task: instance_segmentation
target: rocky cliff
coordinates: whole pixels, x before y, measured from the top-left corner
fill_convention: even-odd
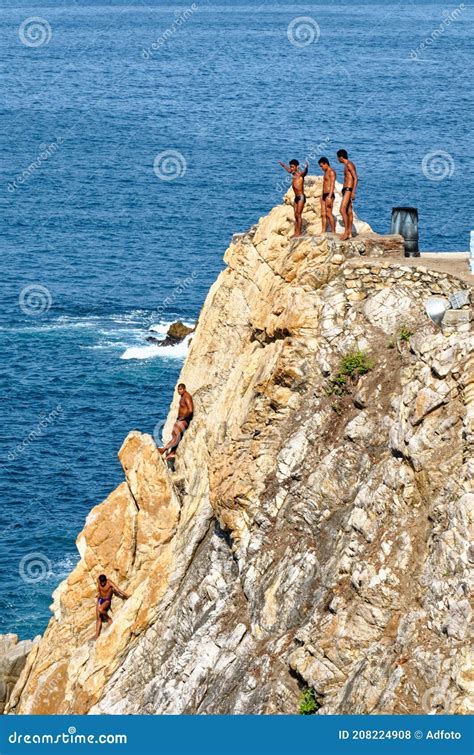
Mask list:
[[[34,641],[28,640],[19,641],[17,635],[13,634],[0,635],[0,714],[3,713],[5,707],[11,695],[11,693],[25,665],[27,657],[33,647]],[[38,641],[39,637],[34,640]]]
[[[470,288],[470,281],[402,259],[400,237],[379,237],[360,224],[361,234],[349,243],[318,235],[320,180],[309,181],[304,237],[292,242],[292,209],[288,198],[247,233],[236,235],[225,255],[226,267],[209,291],[181,377],[195,398],[195,418],[179,447],[175,473],[169,473],[150,436],[131,432],[119,452],[126,480],[91,512],[77,541],[81,562],[54,593],[53,616],[41,642],[33,647],[10,701],[10,713],[297,713],[302,688],[310,687],[319,713],[378,713],[469,712],[473,678],[468,654],[470,537],[473,501],[474,363],[468,308],[441,330],[425,316],[425,299]],[[114,600],[112,627],[93,643],[95,578],[104,571],[132,596],[126,601]],[[173,403],[164,435],[168,436],[177,407]]]

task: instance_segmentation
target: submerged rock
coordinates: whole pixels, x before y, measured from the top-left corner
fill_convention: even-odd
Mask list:
[[[315,690],[320,713],[429,713],[434,700],[442,699],[442,713],[469,713],[473,679],[467,637],[472,501],[472,463],[474,443],[474,364],[471,333],[444,334],[427,320],[423,302],[434,293],[446,296],[470,285],[452,276],[392,260],[393,238],[386,242],[362,227],[355,244],[317,235],[321,181],[314,179],[304,215],[307,235],[292,241],[293,211],[289,203],[277,206],[249,232],[235,236],[225,255],[226,267],[209,291],[181,377],[195,398],[195,414],[176,454],[176,475],[170,475],[150,436],[132,432],[119,452],[126,479],[89,517],[77,542],[82,560],[54,593],[53,618],[13,692],[8,710],[17,713],[297,713],[301,682]],[[112,626],[93,644],[95,577],[103,570],[132,597],[123,603],[114,599]],[[347,356],[362,351],[371,356],[368,372],[358,375]],[[413,334],[409,348],[395,348],[402,325]],[[170,433],[178,403],[174,398],[163,434]]]
[[[187,326],[180,321],[171,324],[168,330],[167,336],[171,338],[182,340],[189,334],[193,332],[194,328]]]
[[[146,340],[159,346],[173,346],[183,341],[185,337],[194,331],[194,328],[187,326],[180,321],[171,324],[164,339],[160,339],[154,336],[148,336]]]

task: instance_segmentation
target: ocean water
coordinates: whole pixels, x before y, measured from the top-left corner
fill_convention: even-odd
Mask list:
[[[175,318],[194,323],[208,289],[222,267],[222,256],[233,232],[245,230],[280,200],[288,181],[277,161],[309,157],[314,173],[321,153],[335,162],[336,149],[345,146],[358,166],[361,180],[356,209],[378,232],[389,230],[391,206],[410,203],[420,208],[421,247],[426,250],[466,250],[473,216],[469,192],[470,79],[472,68],[472,9],[447,2],[293,4],[225,1],[177,5],[148,2],[99,3],[5,0],[0,11],[2,98],[0,201],[2,217],[1,261],[2,305],[0,312],[1,387],[0,632],[16,631],[23,639],[43,630],[48,620],[52,591],[78,559],[74,541],[90,508],[101,501],[123,478],[116,454],[129,429],[160,433],[187,345],[161,351],[144,341],[151,326],[162,333]]]

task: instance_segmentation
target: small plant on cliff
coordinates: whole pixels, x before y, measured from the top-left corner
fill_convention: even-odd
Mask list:
[[[359,350],[359,351],[348,353],[342,360],[339,370],[338,375],[351,378],[353,379],[367,373],[371,369],[373,368],[373,362],[370,360],[365,352]]]
[[[315,692],[313,688],[307,687],[301,694],[299,704],[299,713],[302,715],[310,715],[316,713],[320,706],[316,698]]]
[[[400,342],[409,342],[410,339],[413,334],[406,326],[402,326],[398,337]]]
[[[357,378],[365,374],[374,367],[373,363],[364,351],[360,350],[348,353],[343,358],[336,375],[330,380],[325,392],[329,396],[334,394],[340,396],[347,392],[347,385],[348,381],[353,381]]]

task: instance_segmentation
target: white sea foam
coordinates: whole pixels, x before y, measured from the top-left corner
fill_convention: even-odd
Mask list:
[[[175,320],[170,321],[166,322],[167,321],[161,321],[157,323],[150,326],[149,329],[150,331],[155,332],[161,335],[166,335],[170,326],[175,322],[177,322],[176,318]],[[192,328],[194,327],[194,323],[190,323],[183,320],[180,321],[186,326]]]
[[[150,325],[150,314],[144,310],[133,310],[127,313],[107,315],[94,315],[84,316],[62,315],[44,322],[40,322],[32,324],[22,324],[17,327],[8,327],[0,326],[0,331],[10,331],[21,333],[56,330],[81,329],[92,329],[102,333],[110,334],[138,329],[142,331],[148,330],[165,336],[169,328],[173,323],[180,319],[178,314],[174,319],[166,321],[162,320]],[[180,320],[189,327],[194,327],[194,323],[190,323]]]
[[[156,357],[178,359],[184,359],[187,353],[190,336],[186,337],[182,342],[174,346],[160,347],[156,345],[143,343],[147,332],[151,332],[160,339],[164,339],[171,325],[179,319],[179,314],[172,320],[161,320],[149,326],[150,316],[148,311],[136,309],[125,313],[106,315],[75,316],[71,315],[61,315],[45,323],[41,323],[30,326],[21,326],[15,331],[22,333],[43,331],[54,331],[83,329],[89,331],[94,331],[94,335],[88,334],[84,342],[79,344],[79,349],[90,350],[125,350],[121,355],[121,359],[135,359],[142,360]],[[194,327],[194,323],[190,323],[180,320],[188,327]]]
[[[49,576],[50,581],[55,584],[69,576],[71,572],[76,566],[79,560],[79,557],[77,553],[71,553],[66,555],[58,560],[53,562],[50,575]]]
[[[80,345],[78,349],[85,350],[114,350],[126,348],[130,347],[130,343],[127,341],[105,341],[105,340],[93,345]]]
[[[89,329],[96,330],[102,328],[115,328],[116,332],[130,330],[130,326],[139,326],[142,330],[146,328],[146,320],[149,315],[147,311],[138,309],[125,313],[106,315],[92,315],[84,316],[62,315],[44,322],[40,322],[30,325],[21,325],[17,328],[9,328],[4,330],[12,330],[19,333],[28,333],[32,332],[77,329]]]
[[[149,327],[149,331],[165,336],[168,330],[171,323],[159,323],[152,325]]]
[[[121,359],[134,359],[141,360],[159,357],[160,358],[184,359],[187,354],[192,333],[181,342],[173,346],[164,346],[162,347],[157,345],[135,346],[130,347],[121,355]]]

